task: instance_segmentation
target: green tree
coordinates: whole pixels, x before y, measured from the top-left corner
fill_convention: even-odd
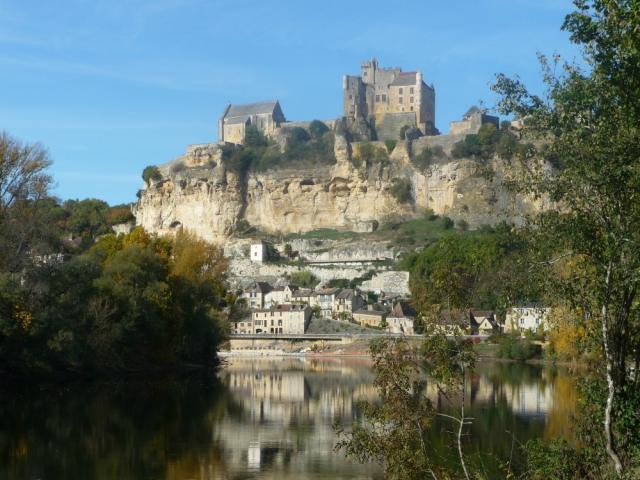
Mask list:
[[[142,177],[145,183],[149,185],[151,181],[158,181],[162,179],[162,175],[159,170],[157,166],[148,166],[143,169]]]
[[[458,401],[465,396],[466,380],[465,370],[473,367],[475,359],[468,343],[447,340],[444,336],[436,336],[427,340],[418,348],[404,339],[382,338],[371,343],[370,351],[373,358],[374,384],[380,397],[380,402],[363,401],[358,404],[363,420],[353,424],[350,431],[346,431],[340,424],[335,427],[340,437],[337,447],[344,450],[347,456],[363,463],[375,461],[384,466],[385,478],[403,480],[434,478],[450,478],[451,467],[441,465],[440,460],[431,454],[428,434],[437,415],[441,416],[454,424],[456,433],[451,444],[458,450],[461,472],[469,479],[462,443],[465,427],[470,422],[464,412],[464,402]],[[456,398],[460,409],[459,416],[438,413],[427,394],[427,382],[431,382],[449,398]]]
[[[543,56],[542,61],[548,92],[544,98],[531,94],[521,82],[498,75],[494,88],[502,97],[500,110],[526,118],[522,134],[528,139],[545,145],[547,153],[557,159],[557,170],[550,176],[539,158],[524,158],[529,175],[522,184],[523,190],[533,195],[546,197],[560,206],[559,211],[547,211],[538,218],[536,231],[544,242],[556,244],[556,255],[546,261],[550,268],[558,264],[571,262],[570,274],[560,278],[554,288],[573,304],[581,306],[593,323],[590,334],[599,336],[603,362],[599,372],[604,384],[603,396],[591,403],[601,410],[590,418],[602,418],[600,435],[593,435],[594,429],[581,439],[586,443],[601,446],[618,478],[629,474],[640,465],[637,447],[640,443],[637,412],[632,413],[640,391],[640,375],[629,376],[629,365],[640,365],[638,281],[640,277],[640,205],[640,78],[640,30],[638,26],[638,4],[623,0],[577,0],[575,11],[566,17],[563,28],[570,33],[573,41],[582,47],[589,70],[585,72],[575,65],[563,65],[562,75],[556,75],[554,66]]]
[[[329,132],[329,129],[325,123],[321,121],[317,120],[313,120],[309,126],[309,132],[312,138],[316,140],[321,139],[325,133]]]
[[[23,268],[29,254],[47,253],[47,249],[42,240],[47,236],[48,224],[46,215],[49,211],[47,204],[48,190],[53,180],[47,171],[51,163],[48,153],[41,145],[23,143],[4,132],[0,132],[0,271],[17,272]]]

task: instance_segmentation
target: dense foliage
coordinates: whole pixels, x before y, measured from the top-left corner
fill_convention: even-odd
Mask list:
[[[413,189],[411,181],[407,178],[399,178],[394,178],[391,186],[389,189],[390,194],[400,203],[402,204],[413,203]]]
[[[284,148],[275,143],[255,127],[249,127],[246,133],[244,146],[239,148],[229,148],[224,153],[225,166],[243,172],[251,170],[260,171],[290,167],[294,165],[314,167],[321,165],[331,165],[335,164],[334,145],[334,133],[315,124],[311,124],[315,126],[311,133],[300,127],[288,128],[283,134]]]
[[[534,274],[529,271],[530,250],[528,242],[516,231],[512,231],[506,224],[494,229],[485,229],[464,234],[448,234],[433,242],[421,251],[407,256],[403,261],[402,267],[410,271],[410,286],[414,303],[423,314],[422,319],[428,322],[439,322],[439,313],[444,310],[463,310],[471,308],[485,308],[503,312],[515,303],[537,301],[542,293],[533,280]]]
[[[462,158],[475,157],[485,159],[489,159],[496,153],[501,157],[507,159],[511,159],[514,155],[525,156],[530,146],[525,143],[520,143],[514,134],[507,129],[500,129],[499,131],[493,123],[487,123],[481,126],[478,134],[469,134],[462,140],[456,143],[453,148],[451,153],[454,158]]]
[[[574,2],[577,9],[566,18],[563,27],[582,48],[589,70],[585,71],[575,65],[555,65],[541,57],[548,91],[544,98],[531,94],[520,81],[499,75],[494,88],[502,97],[500,106],[503,112],[516,114],[524,120],[523,136],[545,145],[545,157],[555,158],[556,169],[551,176],[538,156],[525,160],[528,176],[521,184],[525,192],[549,199],[561,207],[557,210],[549,210],[537,219],[535,232],[540,240],[555,245],[555,254],[546,262],[549,270],[561,270],[562,275],[547,274],[549,288],[574,310],[583,312],[581,319],[600,351],[599,375],[606,387],[589,404],[597,409],[589,418],[601,417],[604,428],[593,429],[581,438],[589,445],[598,445],[597,451],[606,453],[608,457],[588,466],[589,476],[613,475],[622,477],[640,469],[640,458],[633,446],[639,444],[638,431],[630,428],[640,422],[640,411],[634,409],[640,396],[640,375],[630,376],[630,366],[640,367],[640,305],[638,293],[640,274],[640,208],[640,55],[640,10],[637,3],[624,0],[579,0]]]
[[[220,250],[186,233],[180,233],[172,240],[150,237],[140,228],[127,236],[104,236],[86,253],[75,256],[67,262],[36,265],[24,272],[21,277],[0,275],[0,365],[6,374],[76,374],[97,375],[171,368],[189,363],[200,364],[216,364],[216,346],[224,336],[222,308],[225,304],[224,272],[226,265]]]

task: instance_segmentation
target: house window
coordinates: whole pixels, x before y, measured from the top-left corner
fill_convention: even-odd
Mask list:
[[[403,93],[403,88],[399,88],[399,94],[402,95]]]
[[[412,86],[410,89],[410,94],[414,94],[414,89]]]
[[[414,103],[414,97],[410,97],[410,103]]]

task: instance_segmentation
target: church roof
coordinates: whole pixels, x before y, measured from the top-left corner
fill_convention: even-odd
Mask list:
[[[471,106],[468,111],[464,114],[463,118],[467,118],[474,114],[480,113],[484,113],[480,110],[480,108],[475,105]]]
[[[263,102],[259,102],[247,104],[231,105],[225,116],[228,119],[234,117],[245,117],[253,115],[273,113],[279,101],[265,101]]]
[[[407,86],[416,85],[416,72],[400,72],[391,84],[391,86]]]

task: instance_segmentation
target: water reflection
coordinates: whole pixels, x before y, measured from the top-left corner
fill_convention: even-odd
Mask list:
[[[357,402],[362,399],[376,400],[372,373],[367,359],[234,359],[215,377],[173,381],[82,386],[67,388],[5,388],[0,391],[0,479],[67,479],[71,478],[204,480],[223,479],[382,479],[378,466],[352,464],[334,452],[335,437],[331,426],[336,420],[347,426],[358,415]],[[475,420],[464,443],[470,461],[492,475],[497,475],[498,461],[509,457],[514,441],[567,434],[576,398],[573,378],[562,370],[509,364],[481,364],[469,378],[470,387],[465,402]],[[435,456],[443,463],[456,465],[455,453],[451,448],[451,424],[438,418],[428,440]],[[460,403],[448,401],[432,386],[427,392],[441,410],[455,412]]]

